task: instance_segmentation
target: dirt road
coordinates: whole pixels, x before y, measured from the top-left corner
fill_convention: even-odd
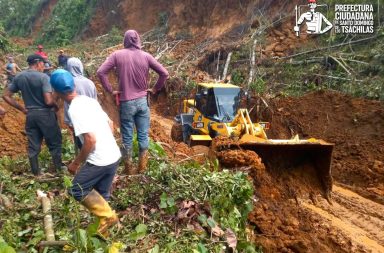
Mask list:
[[[300,204],[305,208],[311,211],[313,215],[320,216],[323,222],[322,226],[329,227],[330,234],[334,235],[338,235],[339,239],[338,243],[342,246],[347,242],[344,238],[350,239],[352,252],[384,252],[384,205],[379,204],[363,197],[351,191],[339,186],[334,186],[333,191],[333,200],[331,205],[324,199],[320,199],[318,203],[315,205],[309,200],[300,199]]]

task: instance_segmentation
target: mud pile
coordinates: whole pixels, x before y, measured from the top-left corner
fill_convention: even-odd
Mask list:
[[[363,195],[384,204],[384,102],[375,101],[351,97],[337,92],[325,91],[320,91],[298,98],[285,98],[273,101],[270,105],[273,110],[271,129],[268,133],[269,138],[289,139],[296,134],[303,138],[315,137],[335,144],[333,155],[332,174],[336,182],[344,184]]]
[[[7,112],[3,118],[0,117],[0,157],[9,156],[13,157],[19,155],[26,154],[27,146],[27,140],[25,134],[24,128],[25,122],[25,116],[23,113],[4,103],[0,104],[4,107]]]
[[[255,189],[255,201],[254,208],[249,216],[249,220],[252,226],[253,232],[253,240],[258,244],[263,245],[263,252],[351,252],[352,241],[337,231],[330,236],[330,228],[323,225],[323,220],[311,213],[311,211],[303,207],[301,202],[308,201],[313,205],[324,199],[320,195],[322,191],[320,182],[314,168],[311,164],[304,164],[298,167],[292,168],[266,168],[259,157],[254,151],[242,149],[236,142],[228,138],[218,137],[213,142],[212,149],[219,160],[221,167],[223,167],[235,170],[247,171],[250,178],[253,182]],[[348,245],[343,245],[345,241]]]

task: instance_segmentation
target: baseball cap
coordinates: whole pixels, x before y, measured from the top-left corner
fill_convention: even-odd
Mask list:
[[[42,49],[43,49],[43,46],[42,45],[38,45],[37,48]]]
[[[58,69],[52,73],[50,78],[50,82],[55,91],[63,94],[71,92],[74,90],[74,80],[71,74],[67,71],[62,69]]]
[[[32,54],[34,55],[29,55],[27,58],[28,65],[29,63],[30,65],[35,63],[41,61],[45,63],[47,60],[40,55],[36,54]]]

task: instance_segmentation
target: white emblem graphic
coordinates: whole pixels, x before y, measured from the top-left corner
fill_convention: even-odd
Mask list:
[[[316,7],[323,6],[329,7],[325,4],[321,5],[317,5],[316,0],[308,0],[308,6],[310,10],[302,14],[301,13],[301,7],[305,6],[306,5],[295,6],[296,16],[296,24],[294,28],[295,33],[296,31],[296,36],[299,36],[300,32],[300,26],[305,20],[305,22],[307,26],[307,34],[321,34],[325,33],[330,30],[333,26],[323,14],[315,11]],[[327,26],[323,29],[322,28],[323,21],[325,22]],[[299,20],[298,16],[300,16]]]

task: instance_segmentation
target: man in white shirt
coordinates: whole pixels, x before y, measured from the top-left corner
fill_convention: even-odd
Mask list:
[[[50,81],[52,86],[59,97],[69,104],[68,113],[74,128],[75,135],[80,138],[82,145],[80,152],[68,167],[68,170],[75,175],[72,188],[68,191],[76,200],[81,201],[83,205],[89,209],[92,213],[100,218],[99,233],[105,235],[109,227],[118,222],[117,214],[112,210],[107,201],[110,196],[110,188],[118,166],[121,155],[120,150],[113,136],[113,123],[102,109],[99,103],[95,99],[76,94],[73,76],[66,70],[59,69],[52,73]]]

